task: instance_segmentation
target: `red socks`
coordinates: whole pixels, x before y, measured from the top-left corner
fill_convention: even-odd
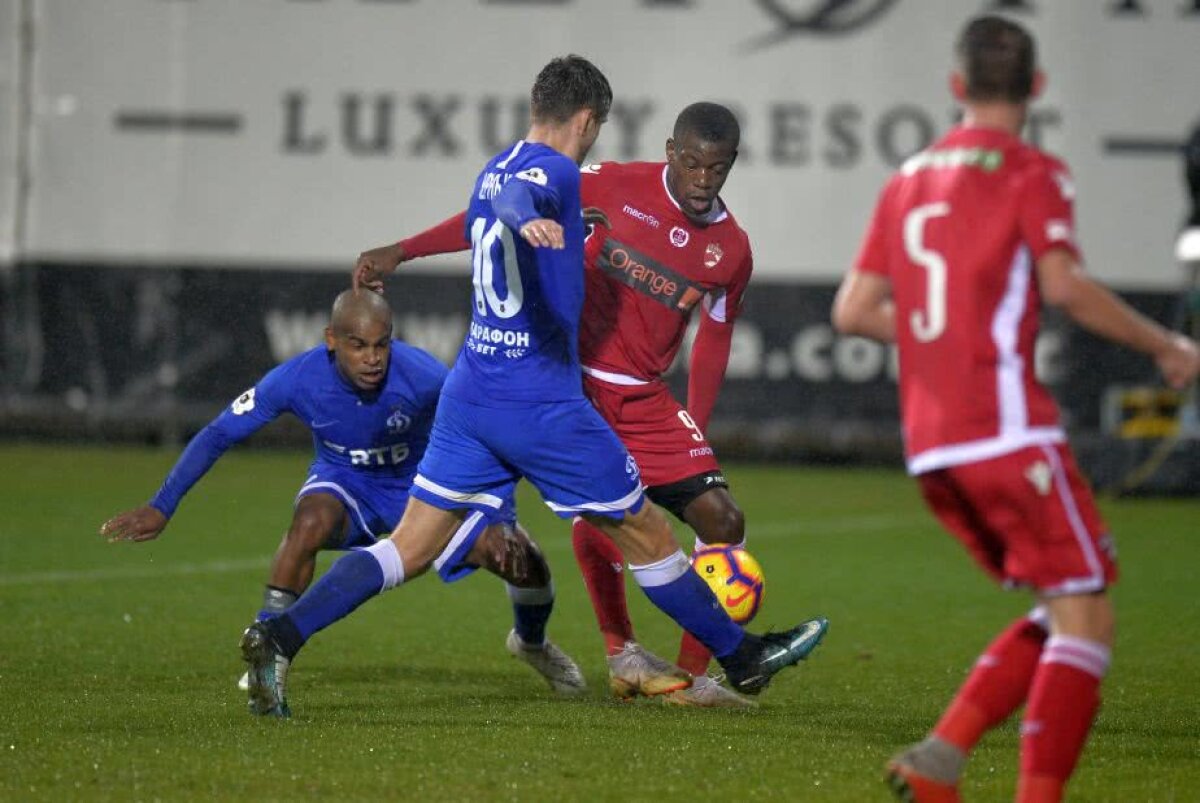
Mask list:
[[[1047,636],[1046,630],[1024,616],[1013,623],[994,640],[979,658],[967,679],[934,729],[933,734],[968,754],[986,731],[1001,723],[1026,700]]]
[[[1072,636],[1055,636],[1048,640],[1035,676],[1022,726],[1021,765],[1017,796],[1018,803],[1057,803],[1081,753],[1100,702],[1099,687],[1111,659],[1111,650],[1103,644]]]
[[[1027,703],[1022,729],[1021,764],[1017,803],[1058,803],[1080,755],[1099,704],[1099,686],[1107,670],[1112,652],[1105,645],[1078,637],[1058,636],[1047,639],[1046,630],[1024,617],[1005,630],[984,652],[932,734],[968,754],[987,730],[1000,724],[1023,703]]]
[[[611,656],[621,652],[626,642],[635,640],[626,600],[623,555],[613,541],[601,531],[581,519],[573,521],[573,534],[572,541],[576,558],[582,573],[605,643],[607,654]]]
[[[683,631],[678,659],[675,664],[694,676],[700,676],[706,673],[712,656],[710,651],[697,639],[687,631]]]

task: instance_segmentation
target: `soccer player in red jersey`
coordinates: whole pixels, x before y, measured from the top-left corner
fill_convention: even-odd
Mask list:
[[[634,456],[651,499],[690,525],[701,543],[744,543],[744,515],[733,499],[705,433],[727,365],[733,329],[753,267],[749,240],[718,195],[737,157],[741,127],[726,106],[702,102],[683,109],[666,144],[666,163],[598,163],[582,168],[581,195],[590,232],[585,243],[586,290],[579,342],[585,392]],[[635,639],[626,604],[622,554],[607,536],[580,518],[573,524],[573,545],[606,643],[612,688],[620,697],[672,693],[670,700],[682,704],[731,707],[749,704],[705,675],[711,657],[703,645],[685,632],[676,667],[644,650]],[[464,215],[458,215],[416,236],[362,253],[355,269],[355,281],[379,289],[382,277],[410,258],[467,249]],[[700,320],[690,359],[687,407],[674,400],[663,378],[681,347],[691,315],[698,308]]]
[[[1060,801],[1099,706],[1099,687],[1110,661],[1115,616],[1106,589],[1117,577],[1112,541],[1066,443],[1054,400],[1034,376],[1034,348],[1041,304],[1057,306],[1086,330],[1154,357],[1170,385],[1185,386],[1200,372],[1198,345],[1141,316],[1085,274],[1074,236],[1073,185],[1065,164],[1019,140],[1028,104],[1045,82],[1036,66],[1034,41],[1024,28],[999,16],[971,20],[959,37],[951,88],[966,112],[961,123],[935,144],[908,160],[884,187],[855,265],[841,284],[832,315],[837,330],[898,343],[899,384],[907,463],[932,511],[994,579],[1033,590],[1039,603],[1032,613],[1010,624],[985,651],[928,738],[896,756],[888,765],[889,781],[903,800],[958,801],[958,779],[968,755],[982,735],[1025,704],[1017,801]]]

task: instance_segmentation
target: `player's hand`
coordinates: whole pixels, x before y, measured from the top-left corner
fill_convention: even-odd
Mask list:
[[[525,542],[512,527],[504,525],[493,525],[488,528],[490,536],[486,543],[489,564],[496,569],[499,575],[506,578],[522,578],[530,571],[529,558]]]
[[[398,242],[361,252],[357,260],[352,275],[352,286],[356,291],[361,287],[380,293],[383,289],[383,279],[392,273],[404,259],[404,250]]]
[[[1189,385],[1200,373],[1200,348],[1196,342],[1180,334],[1171,334],[1169,347],[1156,356],[1157,365],[1171,387],[1181,389]]]
[[[138,542],[151,540],[157,537],[167,525],[168,519],[162,512],[149,505],[144,505],[138,508],[115,515],[101,525],[100,532],[109,542],[128,541]]]
[[[563,227],[555,221],[544,218],[538,218],[528,222],[522,226],[519,233],[533,247],[546,247],[554,249],[563,249],[565,245]]]

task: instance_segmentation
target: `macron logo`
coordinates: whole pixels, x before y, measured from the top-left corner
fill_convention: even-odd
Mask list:
[[[656,229],[660,227],[660,221],[654,216],[637,209],[627,204],[623,208],[623,212],[631,217]]]

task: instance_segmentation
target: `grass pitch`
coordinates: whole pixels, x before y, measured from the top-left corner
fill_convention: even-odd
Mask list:
[[[1028,606],[1024,596],[997,591],[925,512],[913,484],[899,472],[735,466],[728,473],[747,516],[750,548],[767,571],[766,601],[754,628],[783,627],[820,613],[833,621],[827,640],[810,661],[779,676],[753,712],[677,710],[649,700],[624,705],[608,698],[601,644],[570,550],[568,528],[525,491],[520,516],[543,546],[556,573],[559,601],[549,632],[583,667],[593,691],[584,700],[555,700],[538,677],[503,651],[511,614],[500,581],[482,574],[449,587],[430,576],[375,600],[309,644],[290,675],[291,722],[250,718],[234,682],[240,673],[237,638],[257,609],[268,561],[290,517],[290,501],[308,465],[307,454],[241,451],[227,455],[186,500],[159,542],[109,545],[95,534],[105,517],[148,499],[173,461],[174,452],[0,445],[0,799],[106,799],[741,800],[884,801],[879,768],[893,750],[923,735],[992,634]],[[1104,504],[1121,551],[1123,579],[1116,589],[1120,634],[1101,716],[1071,789],[1073,801],[1200,801],[1200,607],[1195,598],[1200,560],[1200,500],[1147,500]],[[987,736],[972,760],[962,788],[968,801],[1011,800],[1017,760],[1016,724]],[[647,647],[673,658],[679,641],[672,625],[630,587],[634,621]]]

